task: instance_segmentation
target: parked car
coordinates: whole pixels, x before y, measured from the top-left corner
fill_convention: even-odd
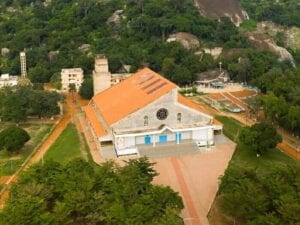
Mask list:
[[[197,140],[196,143],[198,147],[206,147],[207,145],[207,141],[201,140]]]

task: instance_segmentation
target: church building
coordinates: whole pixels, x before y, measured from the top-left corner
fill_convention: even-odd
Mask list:
[[[173,83],[148,68],[144,68],[121,82],[100,92],[93,97],[87,106],[83,107],[86,119],[92,132],[99,149],[103,146],[112,145],[117,155],[118,156],[138,153],[139,146],[146,145],[152,148],[164,144],[179,144],[186,141],[199,142],[204,143],[209,146],[214,144],[214,132],[222,130],[222,125],[218,123],[210,115],[206,114],[201,110],[201,106],[178,94],[178,87]]]

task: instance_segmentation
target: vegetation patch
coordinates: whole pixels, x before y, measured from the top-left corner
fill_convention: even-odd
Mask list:
[[[76,158],[80,158],[82,157],[80,149],[81,147],[79,136],[79,135],[74,124],[70,123],[65,129],[55,142],[46,153],[45,158],[46,160],[49,159],[62,163],[65,163],[72,159]]]
[[[239,134],[244,125],[238,121],[232,118],[223,116],[216,116],[216,119],[222,123],[223,125],[223,131],[226,136],[233,141],[236,142],[238,139]]]
[[[240,28],[240,31],[245,32],[250,32],[255,30],[257,25],[257,22],[251,19],[243,21],[242,25],[241,23],[239,30]]]
[[[53,125],[51,124],[21,124],[23,125],[19,125],[28,132],[31,138],[30,141],[27,142],[24,147],[22,147],[18,153],[9,153],[6,151],[0,151],[0,176],[4,176],[11,175],[20,167],[25,160],[32,152],[41,142],[45,136],[49,133]],[[5,124],[0,124],[0,131],[10,126]]]
[[[151,163],[145,158],[141,158],[136,160],[130,160],[122,167],[111,161],[95,166],[81,159],[76,159],[71,161],[64,165],[53,161],[47,161],[43,164],[37,164],[22,176],[16,184],[12,188],[10,197],[0,215],[0,224],[5,225],[20,224],[24,225],[59,224],[79,225],[80,224],[109,225],[113,224],[118,225],[130,224],[157,225],[183,225],[183,221],[179,214],[183,208],[183,203],[181,197],[169,187],[152,184],[153,179],[157,174],[153,167],[153,163]]]
[[[256,140],[251,141],[246,145],[239,140],[239,133],[244,134],[251,132],[257,135],[257,124],[252,129],[244,127],[238,122],[231,118],[223,117],[216,117],[224,124],[224,133],[237,142],[238,144],[229,166],[221,180],[221,184],[219,192],[214,205],[218,209],[213,209],[209,217],[213,222],[217,216],[222,224],[233,224],[242,225],[249,224],[254,225],[277,224],[296,224],[295,221],[299,221],[299,208],[300,200],[298,194],[300,190],[300,186],[298,181],[300,172],[300,166],[299,162],[289,157],[277,149],[270,149],[258,157],[256,153],[259,147],[255,143],[256,149],[254,150],[252,145]],[[266,147],[260,140],[257,144]],[[267,141],[268,146],[275,146],[271,144]],[[225,215],[219,215],[221,211]]]

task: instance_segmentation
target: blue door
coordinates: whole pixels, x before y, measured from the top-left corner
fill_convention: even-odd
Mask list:
[[[150,136],[146,136],[144,139],[145,144],[151,144],[151,137]]]
[[[167,135],[160,135],[159,138],[159,142],[162,143],[167,143]]]
[[[176,133],[175,136],[176,141],[181,141],[182,137],[182,134],[180,133]]]

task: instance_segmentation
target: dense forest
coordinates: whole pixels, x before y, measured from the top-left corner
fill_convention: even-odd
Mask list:
[[[256,20],[261,21],[267,20],[272,21],[278,24],[290,26],[296,26],[300,27],[300,6],[298,0],[276,0],[278,1],[270,0],[240,0],[242,6],[247,12],[251,18]]]
[[[60,225],[64,224],[73,225],[81,225],[85,224],[94,225],[134,225],[183,225],[183,221],[179,214],[183,207],[183,203],[180,196],[170,188],[151,184],[152,180],[157,174],[153,168],[153,164],[144,158],[136,160],[129,160],[123,168],[111,161],[102,164],[97,166],[79,159],[76,159],[64,165],[51,161],[41,164],[36,165],[24,174],[13,187],[8,201],[3,211],[0,212],[0,225]]]
[[[2,57],[0,71],[19,75],[19,63],[18,52],[26,48],[28,61],[29,77],[34,82],[48,82],[52,76],[64,67],[82,67],[88,75],[91,71],[93,62],[93,54],[104,53],[110,60],[110,68],[112,72],[116,71],[124,64],[132,65],[132,71],[143,65],[149,65],[152,69],[159,71],[171,60],[174,74],[165,74],[179,84],[191,83],[195,78],[195,73],[205,70],[209,67],[217,67],[216,63],[208,56],[200,64],[197,57],[177,43],[166,43],[165,40],[168,35],[180,31],[192,33],[205,42],[214,43],[210,45],[222,45],[228,43],[228,47],[240,47],[249,46],[247,40],[226,17],[219,22],[200,16],[198,11],[193,4],[192,0],[177,1],[157,0],[142,1],[128,0],[116,0],[101,2],[95,0],[83,1],[52,1],[47,7],[39,1],[14,1],[3,1],[0,26],[1,37],[0,38],[1,48],[10,48],[10,53],[6,57]],[[112,24],[106,23],[116,10],[123,10],[120,21]],[[79,47],[83,44],[91,44],[91,49],[87,52],[80,51]],[[8,12],[6,6],[12,7],[16,11]],[[50,52],[59,53],[52,57],[47,57]]]
[[[294,132],[300,133],[300,121],[299,117],[300,105],[300,72],[299,68],[300,58],[300,51],[289,49],[295,58],[296,68],[288,61],[278,61],[278,57],[272,53],[258,49],[248,40],[247,33],[235,27],[229,18],[213,19],[201,16],[192,0],[115,0],[107,1],[87,0],[53,0],[47,4],[39,0],[3,0],[0,4],[0,48],[7,48],[11,51],[0,56],[0,73],[19,74],[19,52],[25,49],[27,53],[28,69],[28,75],[33,83],[51,82],[57,85],[61,68],[80,67],[84,69],[87,80],[81,93],[88,97],[92,97],[91,87],[92,83],[89,77],[93,68],[94,55],[101,53],[106,55],[109,59],[110,70],[115,73],[124,65],[131,65],[131,73],[141,67],[147,66],[162,74],[179,85],[192,84],[196,78],[196,73],[218,67],[218,63],[222,61],[225,69],[229,71],[232,80],[256,86],[267,96],[260,101],[268,118]],[[293,0],[273,2],[267,1],[241,1],[242,6],[249,12],[251,18],[258,20],[269,19],[282,24],[293,25],[299,21],[299,6]],[[211,48],[219,46],[224,48],[223,52],[219,58],[215,59],[209,54],[198,54],[185,48],[177,42],[166,43],[167,36],[177,32],[187,32],[196,36],[200,41],[201,47]],[[277,22],[273,17],[282,20]],[[88,48],[81,48],[87,44]]]
[[[222,197],[222,202],[221,206],[224,212],[236,219],[237,223],[235,224],[259,225],[294,225],[299,224],[300,218],[299,196],[300,188],[299,176],[300,174],[300,167],[295,165],[286,166],[288,165],[277,166],[269,165],[268,169],[263,172],[253,168],[247,168],[239,166],[232,166],[228,169],[226,171],[220,187],[220,193]]]
[[[57,115],[61,112],[58,103],[58,102],[63,100],[63,96],[55,92],[45,91],[37,89],[31,86],[18,86],[14,87],[6,87],[0,89],[0,121],[12,121],[16,123],[22,122],[26,121],[29,117],[36,117],[40,118],[45,117],[49,117]]]

